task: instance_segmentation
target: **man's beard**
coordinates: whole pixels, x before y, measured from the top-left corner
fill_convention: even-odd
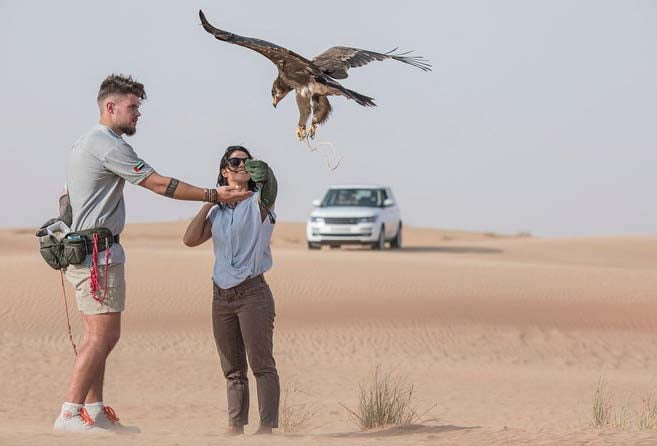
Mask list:
[[[131,136],[135,134],[136,132],[136,126],[131,127],[126,125],[126,126],[119,127],[119,130],[123,133],[121,134],[126,134],[127,136]]]

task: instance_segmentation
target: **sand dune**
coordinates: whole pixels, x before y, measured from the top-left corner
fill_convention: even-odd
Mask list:
[[[657,237],[627,237],[546,239],[407,227],[404,250],[376,252],[363,249],[307,251],[302,223],[278,223],[273,242],[274,268],[267,275],[277,302],[276,353],[282,385],[304,390],[292,394],[293,401],[311,403],[317,411],[310,430],[296,434],[280,432],[268,439],[220,437],[226,423],[225,390],[210,329],[210,277],[212,254],[209,245],[192,249],[182,246],[181,238],[186,222],[128,225],[122,239],[128,253],[127,276],[129,291],[121,342],[110,358],[105,398],[126,424],[138,426],[142,433],[130,436],[99,436],[94,442],[112,444],[392,444],[396,445],[435,444],[657,444],[657,432],[641,431],[633,424],[642,399],[657,388]],[[89,439],[54,435],[50,430],[65,391],[73,356],[67,337],[59,274],[48,267],[38,255],[33,230],[0,230],[0,279],[3,305],[0,309],[1,444],[81,444]],[[402,376],[415,386],[418,408],[431,408],[419,424],[360,433],[339,403],[355,408],[359,382],[366,381],[377,364]],[[600,376],[607,379],[615,408],[628,407],[628,428],[591,428],[593,392]],[[257,405],[253,391],[249,433],[257,429]],[[79,317],[72,311],[74,333],[80,335]]]

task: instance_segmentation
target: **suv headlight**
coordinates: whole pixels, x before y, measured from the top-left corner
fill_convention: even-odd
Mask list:
[[[362,217],[358,219],[358,222],[361,223],[372,223],[376,221],[376,216],[373,216],[369,217]]]
[[[312,222],[320,223],[324,221],[325,220],[321,217],[311,217],[310,220]]]

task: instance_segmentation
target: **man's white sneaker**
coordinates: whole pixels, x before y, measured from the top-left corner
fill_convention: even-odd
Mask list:
[[[119,422],[119,418],[117,417],[115,412],[112,408],[108,406],[104,406],[102,410],[98,414],[95,419],[95,426],[102,429],[120,429],[121,425]]]
[[[140,429],[134,426],[126,426],[120,423],[115,411],[110,406],[104,406],[102,410],[98,414],[95,419],[95,427],[108,430],[117,433],[129,434],[134,433],[139,433]]]
[[[56,420],[53,429],[56,432],[93,432],[97,431],[93,421],[84,407],[78,409],[76,408],[64,407],[58,418]]]

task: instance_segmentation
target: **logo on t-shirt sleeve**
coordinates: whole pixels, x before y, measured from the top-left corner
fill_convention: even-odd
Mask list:
[[[139,162],[133,167],[133,171],[137,173],[140,173],[143,168],[144,168],[145,164],[143,161],[139,160]]]

